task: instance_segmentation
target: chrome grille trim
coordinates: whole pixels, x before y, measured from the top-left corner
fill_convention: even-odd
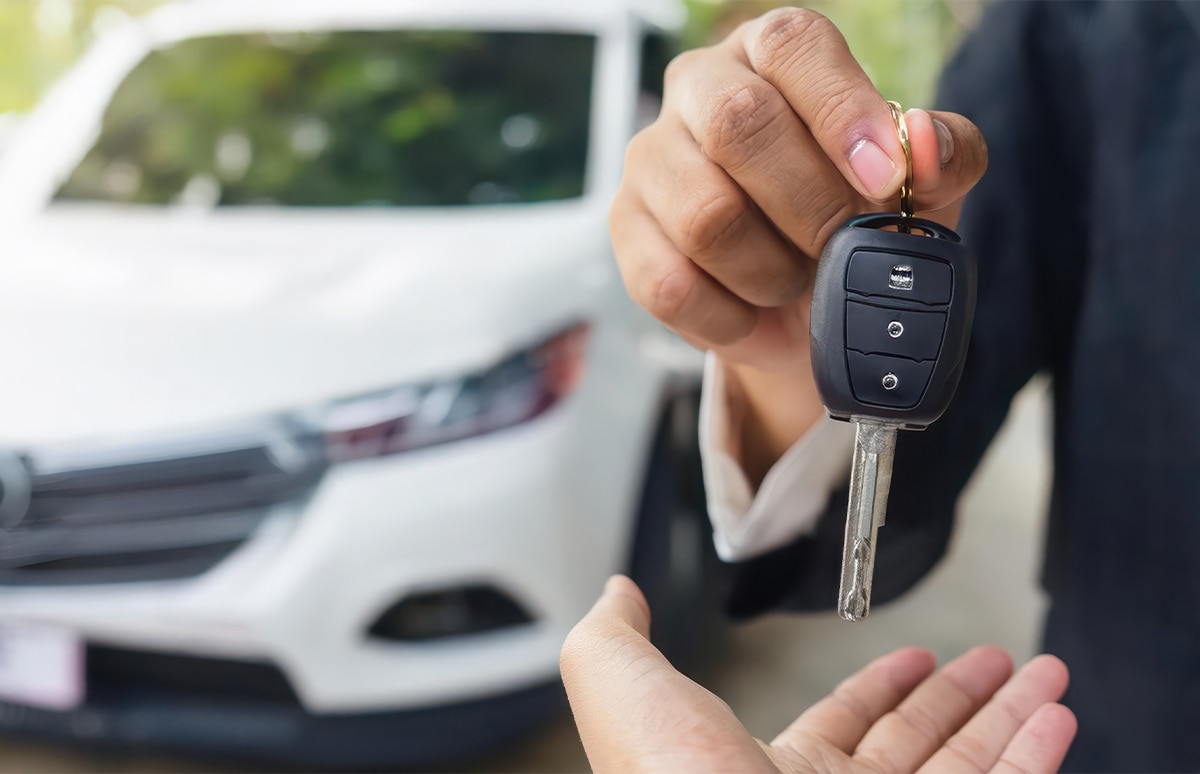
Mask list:
[[[269,514],[281,506],[302,501],[312,492],[328,467],[323,439],[316,431],[285,416],[173,437],[55,446],[31,450],[23,455],[33,487],[27,514],[17,525],[0,533],[0,585],[21,585],[110,583],[181,577],[199,574],[222,560],[246,540]]]

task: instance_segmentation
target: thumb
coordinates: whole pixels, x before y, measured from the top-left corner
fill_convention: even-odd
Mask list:
[[[613,575],[606,583],[602,594],[588,615],[610,622],[620,622],[629,627],[648,640],[650,627],[651,613],[647,602],[639,587],[628,577],[621,575]]]
[[[910,139],[914,171],[914,189],[917,210],[925,212],[940,210],[962,199],[981,178],[986,170],[988,161],[987,147],[980,131],[970,120],[958,114],[945,112],[914,109],[906,112],[905,119]]]
[[[731,771],[768,770],[772,763],[723,701],[677,671],[647,639],[651,617],[644,596],[632,581],[622,576],[611,577],[598,601],[566,638],[560,660],[561,673],[583,747],[595,772],[623,772],[637,770],[695,771],[708,770]]]
[[[649,608],[642,593],[631,580],[623,576],[614,576],[609,579],[599,600],[567,636],[560,655],[561,676],[583,745],[594,770],[599,771],[629,770],[629,761],[655,750],[660,741],[646,737],[649,707],[675,677],[683,679],[649,641]]]
[[[647,656],[663,658],[649,641],[650,610],[643,594],[634,582],[625,576],[614,575],[606,582],[602,595],[579,623],[574,627],[565,640],[560,657],[560,669],[569,694],[573,687],[586,685],[595,678],[597,663],[615,672],[625,665],[617,662],[617,656],[631,661]]]

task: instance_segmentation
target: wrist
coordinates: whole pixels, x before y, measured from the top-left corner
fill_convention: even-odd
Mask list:
[[[750,366],[720,361],[726,384],[726,406],[730,422],[730,452],[740,463],[755,491],[772,466],[826,414],[809,369],[785,373],[764,371]]]

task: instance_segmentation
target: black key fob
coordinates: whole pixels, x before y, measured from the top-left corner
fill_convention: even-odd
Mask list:
[[[818,264],[810,318],[811,356],[815,381],[828,414],[837,419],[867,418],[890,422],[909,429],[923,429],[941,416],[953,398],[965,360],[976,301],[977,269],[975,259],[955,232],[932,221],[881,213],[853,217],[829,239]],[[889,226],[909,229],[909,233],[881,230]]]

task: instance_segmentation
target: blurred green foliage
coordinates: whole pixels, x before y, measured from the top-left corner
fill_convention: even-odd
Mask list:
[[[805,4],[828,15],[843,30],[854,52],[883,94],[909,107],[930,104],[937,72],[963,30],[977,19],[983,0],[812,0],[807,3],[785,3],[778,0],[686,0],[690,14],[684,42],[688,46],[701,45],[732,28],[738,22],[777,6]],[[0,113],[28,110],[42,91],[74,60],[100,29],[118,22],[123,16],[138,15],[160,4],[163,0],[0,0]],[[588,0],[562,0],[566,2],[584,2]]]
[[[59,197],[157,203],[322,205],[437,205],[500,201],[538,201],[579,195],[586,155],[591,38],[577,35],[380,32],[309,35],[236,35],[187,41],[151,55],[127,79],[109,106],[99,140],[60,191]],[[977,19],[983,0],[811,0],[806,4],[830,17],[844,33],[852,50],[882,93],[908,107],[930,105],[938,71],[960,36]],[[161,4],[164,0],[0,0],[0,113],[25,111],[99,34]],[[689,10],[683,47],[701,46],[725,36],[740,23],[786,3],[775,0],[684,0]]]
[[[754,18],[772,9],[785,6],[801,6],[811,8],[830,18],[844,34],[853,53],[885,98],[896,100],[906,107],[927,107],[932,105],[938,73],[964,32],[975,24],[983,6],[983,0],[810,0],[806,2],[783,2],[779,0],[685,0],[690,13],[684,36],[685,46],[692,47],[711,43],[727,34],[741,22]]]
[[[0,114],[12,111],[23,112],[31,108],[39,97],[81,53],[96,35],[132,16],[141,14],[160,4],[163,0],[0,0]]]

